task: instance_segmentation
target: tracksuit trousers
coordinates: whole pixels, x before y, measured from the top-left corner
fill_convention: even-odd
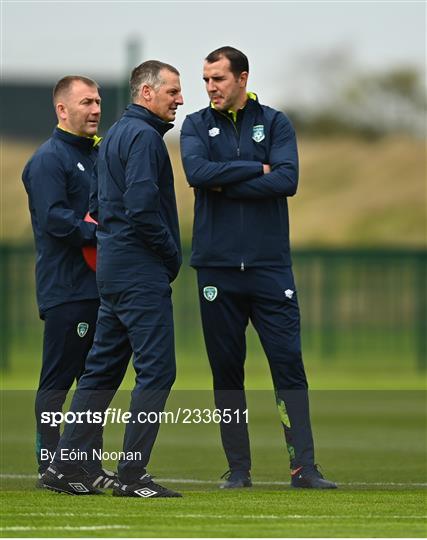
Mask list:
[[[232,422],[220,424],[222,442],[231,471],[249,471],[251,467],[250,447],[247,423],[241,421],[246,405],[244,382],[244,366],[246,354],[245,330],[250,320],[255,327],[268,360],[276,395],[276,400],[290,458],[290,468],[314,464],[314,449],[309,411],[308,388],[301,352],[299,306],[291,267],[274,267],[250,268],[243,271],[232,268],[197,267],[202,322],[206,348],[212,372],[216,407],[222,409],[241,410],[239,423],[235,414]]]
[[[159,422],[138,422],[138,413],[162,412],[175,378],[176,371],[175,364],[173,318],[170,287],[166,272],[159,274],[117,293],[109,294],[101,292],[101,301],[93,346],[87,358],[85,371],[79,381],[70,409],[74,413],[88,411],[104,412],[108,407],[123,379],[133,352],[133,364],[136,374],[136,383],[132,393],[129,411],[132,415],[130,422],[126,424],[123,447],[123,452],[137,456],[140,452],[142,459],[120,459],[118,467],[119,479],[124,483],[131,483],[144,475],[159,428]],[[61,449],[74,449],[90,454],[95,447],[101,426],[85,421],[81,423],[67,424],[60,442],[53,462],[65,471],[71,471],[77,465],[79,460],[68,461],[61,458]]]
[[[50,413],[61,412],[68,392],[84,371],[86,357],[92,345],[94,337],[99,301],[98,299],[72,302],[59,305],[48,309],[44,314],[45,325],[44,330],[42,368],[35,403],[35,410],[37,431],[36,436],[36,455],[38,463],[38,470],[41,475],[47,468],[49,464],[49,459],[42,459],[42,450],[52,453],[56,448],[60,438],[60,430],[59,425],[55,426],[42,422],[42,412]],[[93,464],[93,470],[98,470],[102,466],[100,462]],[[102,439],[97,443],[102,446]]]

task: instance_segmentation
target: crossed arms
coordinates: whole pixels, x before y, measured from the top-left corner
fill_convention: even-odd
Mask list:
[[[210,161],[208,148],[200,136],[191,118],[187,118],[183,124],[181,136],[181,150],[184,167],[190,187],[221,191],[227,198],[244,199],[280,198],[291,196],[296,193],[298,181],[298,157],[295,133],[290,123],[283,114],[278,113],[273,121],[271,133],[271,144],[267,164],[255,161],[236,160],[225,162]]]

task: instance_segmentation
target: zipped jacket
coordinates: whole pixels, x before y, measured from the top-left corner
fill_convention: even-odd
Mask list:
[[[111,127],[101,145],[98,166],[97,197],[91,196],[91,215],[98,220],[97,236],[98,240],[97,281],[101,292],[116,293],[144,280],[153,279],[162,271],[168,274],[170,281],[176,277],[181,263],[181,252],[177,211],[172,168],[163,136],[173,125],[165,122],[145,108],[136,104],[131,104],[126,109],[121,119]]]
[[[219,112],[211,106],[186,116],[181,133],[181,151],[184,168],[189,185],[195,188],[195,205],[191,265],[195,267],[238,267],[243,270],[248,267],[290,265],[289,232],[287,197],[292,196],[296,193],[298,181],[298,156],[295,132],[288,118],[281,112],[260,104],[254,94],[250,94],[245,107],[239,111],[235,122],[228,114]],[[271,172],[263,175],[263,164],[270,164]]]
[[[39,310],[42,317],[46,310],[57,305],[75,301],[95,299],[99,296],[96,284],[95,274],[84,261],[81,249],[83,245],[96,245],[96,226],[83,220],[88,210],[90,187],[95,170],[97,152],[96,139],[80,137],[56,127],[52,135],[35,153],[24,168],[22,179],[27,193],[36,250],[36,288]]]

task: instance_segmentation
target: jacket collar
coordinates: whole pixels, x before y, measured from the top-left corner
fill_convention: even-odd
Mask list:
[[[226,112],[218,111],[215,107],[211,101],[210,104],[210,108],[217,114],[229,117],[235,124],[237,121],[237,117],[239,113],[241,114],[247,110],[254,110],[259,104],[258,98],[257,94],[251,92],[247,92],[247,100],[243,108],[238,111],[234,111],[230,110]]]
[[[98,146],[102,139],[102,138],[95,135],[94,137],[84,137],[76,135],[70,132],[64,130],[58,127],[56,127],[53,133],[53,137],[61,140],[71,145],[79,147],[83,149],[90,150]]]
[[[146,122],[156,129],[162,137],[167,131],[168,131],[175,126],[171,123],[166,122],[150,111],[146,108],[138,104],[132,103],[127,106],[123,115],[125,117],[137,118],[142,120]]]

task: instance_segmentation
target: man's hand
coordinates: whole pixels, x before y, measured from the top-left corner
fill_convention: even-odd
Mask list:
[[[208,190],[218,192],[222,192],[223,190],[221,186],[215,186],[217,187],[212,187],[208,188]],[[196,193],[198,188],[192,188],[194,192],[195,195]],[[192,187],[190,186],[189,186],[190,188]]]
[[[268,164],[263,164],[263,174],[267,174],[271,172],[271,166]],[[215,186],[217,187],[213,187],[207,188],[211,191],[220,192],[224,191],[223,190],[222,186]]]

